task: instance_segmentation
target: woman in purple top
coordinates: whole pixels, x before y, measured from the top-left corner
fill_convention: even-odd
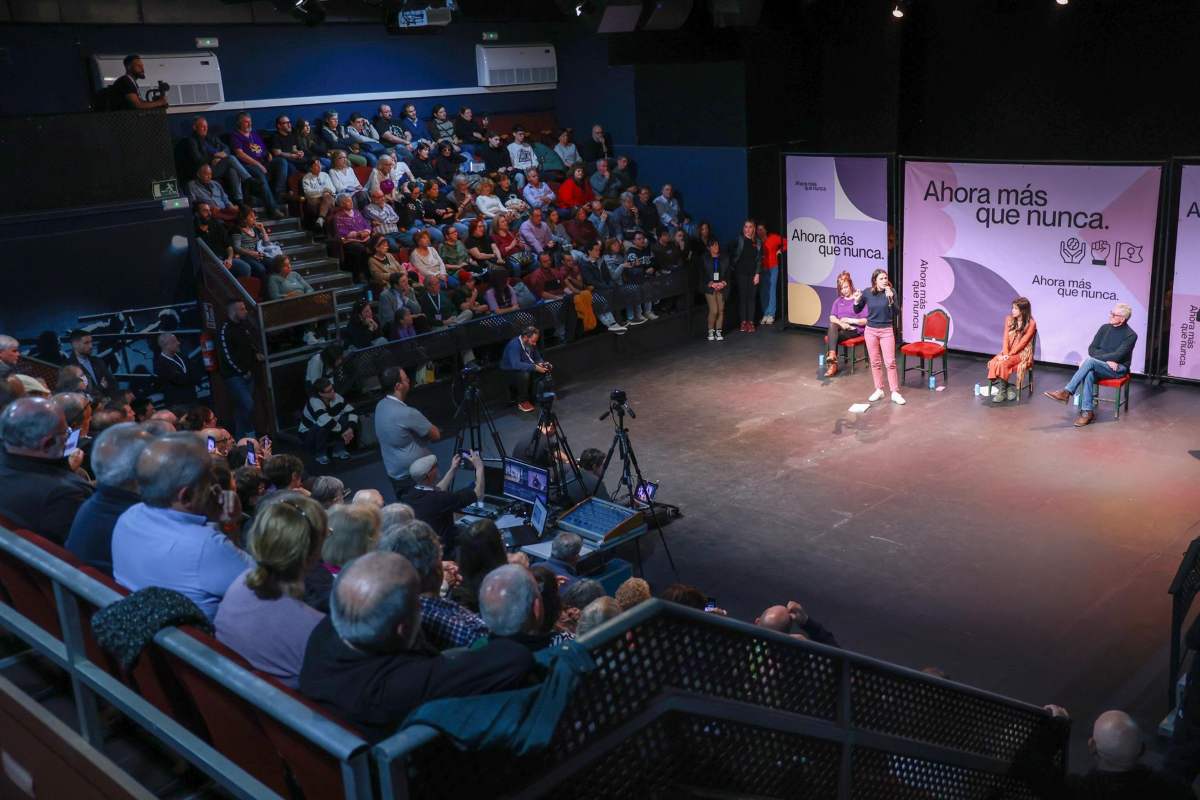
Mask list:
[[[372,231],[370,224],[355,207],[353,199],[350,195],[341,195],[337,201],[337,209],[331,217],[335,234],[342,245],[345,267],[351,271],[357,280],[365,280],[369,273],[368,261],[371,255],[367,247]]]
[[[834,377],[838,371],[838,346],[842,341],[862,335],[862,326],[866,324],[867,319],[854,312],[854,302],[853,297],[855,290],[851,276],[846,270],[837,275],[836,283],[838,295],[830,309],[828,334],[826,338],[828,345],[826,360],[827,368],[824,377]]]
[[[273,676],[291,688],[298,688],[300,672],[308,637],[325,615],[302,602],[305,572],[318,562],[327,529],[327,514],[318,502],[297,493],[283,492],[268,500],[255,516],[249,535],[249,551],[257,565],[237,578],[226,592],[217,609],[214,622],[217,639],[237,652],[256,669]]]

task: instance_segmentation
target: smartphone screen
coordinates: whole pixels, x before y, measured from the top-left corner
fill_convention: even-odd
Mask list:
[[[69,455],[78,449],[78,442],[81,433],[81,429],[70,429],[69,427],[64,450],[64,455]]]
[[[246,454],[246,463],[250,465],[256,465],[256,457],[255,452],[251,449],[247,449]]]
[[[207,436],[207,449],[209,453],[215,452],[216,448],[216,442],[215,437],[211,436]]]
[[[717,599],[713,597],[706,598],[706,602],[704,610],[706,612],[711,612],[718,608]]]

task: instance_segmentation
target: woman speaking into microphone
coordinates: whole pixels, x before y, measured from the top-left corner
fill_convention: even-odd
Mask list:
[[[890,283],[886,269],[877,269],[872,272],[869,289],[865,292],[857,291],[853,296],[855,313],[860,314],[865,307],[867,322],[864,332],[875,388],[868,400],[872,402],[882,399],[886,393],[883,387],[883,365],[887,366],[887,376],[893,402],[902,406],[906,402],[899,392],[899,378],[896,365],[894,321],[900,309],[900,300]]]

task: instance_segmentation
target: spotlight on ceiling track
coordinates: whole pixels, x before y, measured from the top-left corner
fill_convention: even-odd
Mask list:
[[[595,4],[588,0],[584,0],[584,2],[579,2],[574,5],[574,12],[576,17],[593,14],[595,11]]]
[[[898,2],[894,4],[891,14],[895,19],[901,19],[905,17],[907,9],[907,4],[902,2]]]
[[[1061,6],[1064,6],[1068,5],[1069,1],[1070,0],[1056,0],[1056,3]]]

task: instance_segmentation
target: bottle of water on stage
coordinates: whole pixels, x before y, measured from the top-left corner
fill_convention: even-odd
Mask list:
[[[928,380],[928,387],[931,391],[936,389],[936,377],[931,374]]]
[[[818,365],[822,367],[825,366],[825,359],[826,357],[824,353],[820,353],[818,357]]]

